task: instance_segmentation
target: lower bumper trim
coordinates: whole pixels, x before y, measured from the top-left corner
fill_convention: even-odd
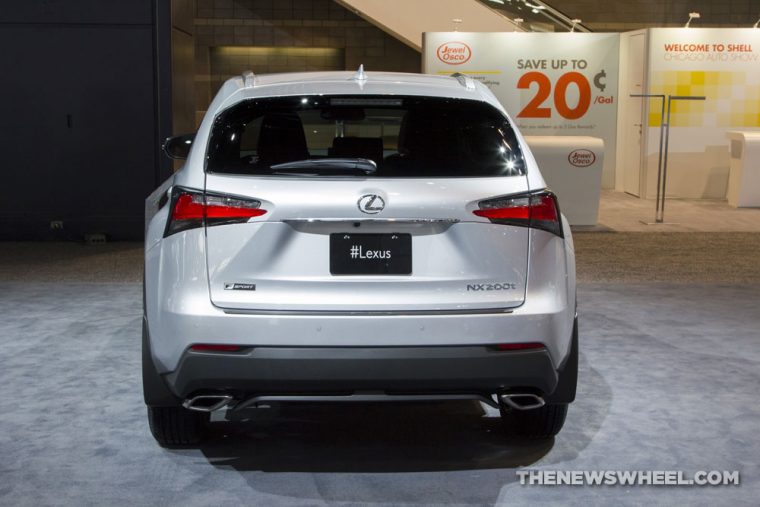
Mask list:
[[[308,403],[312,402],[349,403],[380,402],[409,402],[475,400],[480,401],[495,408],[499,408],[499,404],[492,397],[481,394],[440,394],[418,395],[400,395],[374,394],[331,395],[314,395],[310,396],[290,395],[260,395],[249,398],[234,406],[234,410],[240,410],[262,404],[285,402],[283,403],[301,402]]]
[[[237,399],[246,399],[256,395],[280,395],[341,396],[362,394],[368,392],[389,395],[408,395],[492,393],[519,388],[545,395],[552,393],[557,386],[558,376],[547,350],[497,351],[485,346],[443,346],[439,347],[255,347],[244,353],[235,354],[186,352],[175,371],[164,377],[174,393],[182,399],[204,392],[222,392],[234,394]]]

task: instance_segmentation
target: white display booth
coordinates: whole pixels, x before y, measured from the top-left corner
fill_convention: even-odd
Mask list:
[[[670,197],[724,199],[727,195],[730,162],[726,132],[733,130],[760,130],[760,29],[658,28],[620,34],[620,100],[618,118],[618,143],[616,156],[615,189],[646,198],[654,198],[656,193],[661,124],[663,120],[660,99],[631,98],[631,94],[650,94],[670,96],[705,96],[705,101],[676,101],[672,104],[670,125],[666,195]]]
[[[604,163],[604,141],[599,138],[574,136],[526,136],[525,138],[548,186],[558,197],[561,211],[566,217],[571,225],[580,226],[593,226],[597,224],[601,190],[602,170]]]

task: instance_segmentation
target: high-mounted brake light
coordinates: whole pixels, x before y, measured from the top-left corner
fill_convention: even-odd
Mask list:
[[[263,215],[268,212],[260,208],[261,202],[257,200],[222,195],[210,194],[176,187],[172,193],[172,201],[171,214],[166,231],[165,236],[178,232],[203,226],[205,222],[208,226],[234,223],[246,222],[251,218]]]
[[[475,215],[487,218],[493,223],[528,227],[545,230],[561,237],[563,236],[559,208],[555,194],[547,190],[535,193],[497,198],[481,201],[477,210],[473,211]]]

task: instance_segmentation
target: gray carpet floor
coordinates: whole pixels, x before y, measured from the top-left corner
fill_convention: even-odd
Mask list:
[[[503,435],[495,412],[474,402],[409,405],[323,405],[262,409],[248,414],[249,419],[217,423],[211,440],[198,449],[165,450],[156,445],[149,434],[140,390],[140,285],[135,283],[90,284],[0,282],[0,386],[0,503],[4,505],[457,505],[756,505],[760,494],[760,406],[757,402],[760,372],[760,294],[755,286],[710,284],[583,284],[579,287],[581,348],[579,392],[563,431],[553,441],[525,442]],[[519,485],[516,468],[558,470],[739,470],[742,485],[717,487],[547,487]]]

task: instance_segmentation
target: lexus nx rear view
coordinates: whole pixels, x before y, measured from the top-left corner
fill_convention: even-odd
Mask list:
[[[508,433],[547,439],[560,431],[576,388],[578,351],[574,254],[570,230],[527,145],[504,109],[486,87],[466,77],[360,72],[303,73],[255,76],[251,72],[226,82],[212,103],[196,134],[168,139],[164,148],[171,156],[186,158],[185,165],[147,199],[143,336],[143,385],[151,431],[161,446],[199,443],[213,411],[238,411],[266,404],[309,402],[360,402],[476,400],[500,409]]]

